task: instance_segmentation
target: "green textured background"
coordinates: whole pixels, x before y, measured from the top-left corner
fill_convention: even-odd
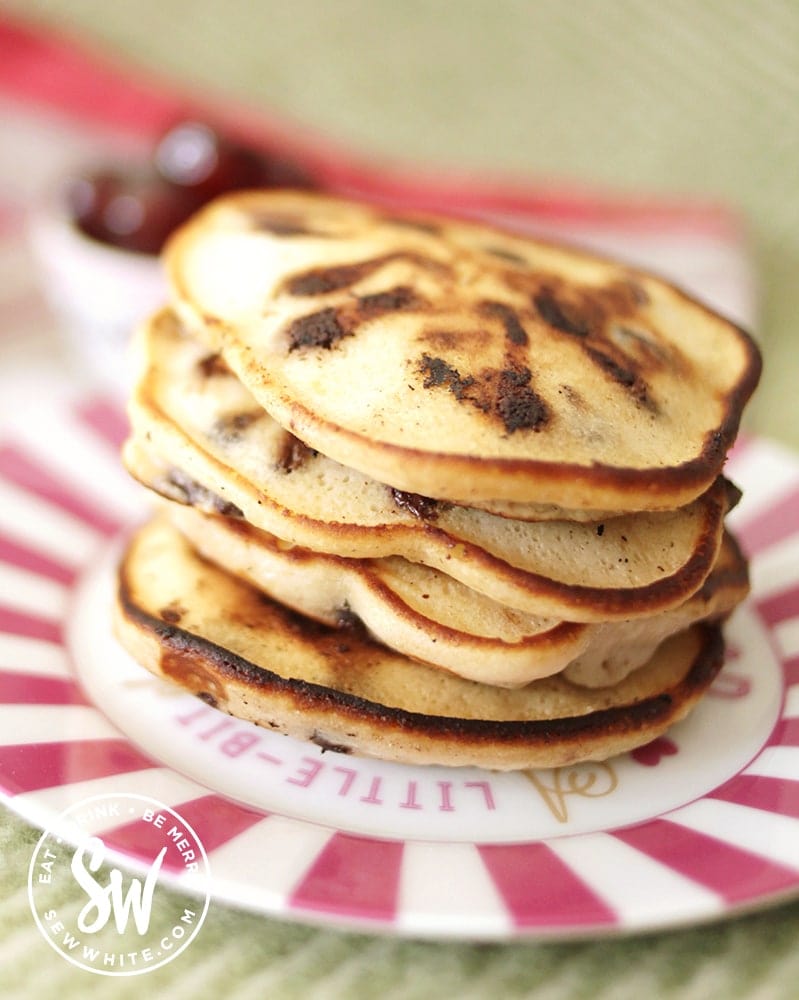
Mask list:
[[[764,382],[747,418],[750,426],[799,448],[799,387],[795,324],[799,308],[799,3],[788,0],[529,0],[287,0],[283,2],[148,0],[127,3],[104,0],[0,0],[0,8],[71,28],[167,75],[280,112],[359,151],[394,162],[487,171],[523,178],[569,181],[626,192],[710,195],[738,209],[746,220],[761,284],[759,334],[767,361]],[[212,906],[200,939],[176,962],[141,979],[112,981],[78,972],[50,951],[32,929],[25,889],[19,883],[38,835],[4,812],[0,824],[0,997],[133,997],[145,990],[171,998],[251,997],[420,998],[472,997],[621,998],[799,997],[799,904],[707,927],[627,940],[547,945],[480,946],[403,942],[289,925]]]

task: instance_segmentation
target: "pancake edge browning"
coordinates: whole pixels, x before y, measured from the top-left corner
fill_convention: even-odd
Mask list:
[[[200,634],[155,616],[138,602],[127,565],[131,549],[120,567],[114,626],[119,641],[142,666],[235,717],[329,749],[402,763],[481,767],[496,770],[556,767],[592,760],[604,760],[651,741],[687,715],[717,675],[723,663],[724,644],[720,624],[699,624],[665,642],[659,655],[683,657],[684,662],[676,680],[661,691],[633,702],[569,717],[508,721],[431,715],[381,704],[351,693],[267,669]]]

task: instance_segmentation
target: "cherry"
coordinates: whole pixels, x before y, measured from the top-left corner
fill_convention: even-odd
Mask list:
[[[68,200],[75,222],[82,231],[91,237],[121,248],[148,254],[155,254],[159,252],[167,236],[199,206],[197,199],[176,190],[151,171],[123,176],[106,172],[77,178],[68,188]]]
[[[148,254],[158,254],[169,234],[204,203],[224,192],[250,187],[315,187],[314,179],[295,162],[282,156],[262,153],[222,136],[203,122],[186,121],[178,124],[165,133],[157,145],[152,162],[133,172],[98,171],[74,179],[67,189],[67,203],[75,223],[87,236],[121,248]]]

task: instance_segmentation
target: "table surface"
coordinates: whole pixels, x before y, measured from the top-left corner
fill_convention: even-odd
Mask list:
[[[206,4],[194,2],[108,4],[98,0],[6,0],[2,9],[71,30],[166,76],[281,114],[312,131],[384,162],[516,178],[528,186],[556,181],[629,195],[700,196],[731,206],[744,219],[758,280],[758,315],[754,330],[764,350],[765,376],[745,422],[750,429],[799,449],[799,410],[794,325],[799,314],[799,6],[789,0],[711,0],[654,4],[639,0],[592,0],[570,5],[554,0],[471,0],[397,3],[357,0]],[[158,996],[403,997],[710,997],[792,997],[799,994],[799,903],[791,903],[709,926],[619,940],[510,945],[404,941],[302,926],[213,906],[202,933],[203,945],[145,979]],[[0,818],[0,994],[13,997],[133,996],[142,983],[84,975],[38,944],[21,877],[39,834],[3,808]],[[4,361],[18,348],[4,344]]]

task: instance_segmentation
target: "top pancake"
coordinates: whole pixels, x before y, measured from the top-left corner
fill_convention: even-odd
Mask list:
[[[196,215],[167,245],[166,263],[177,308],[189,326],[223,358],[272,417],[314,449],[395,488],[468,504],[496,500],[620,511],[649,510],[683,506],[707,489],[718,475],[760,371],[758,350],[744,332],[665,282],[601,258],[515,236],[478,224],[391,215],[382,209],[315,194],[283,191],[239,193],[220,199]]]

